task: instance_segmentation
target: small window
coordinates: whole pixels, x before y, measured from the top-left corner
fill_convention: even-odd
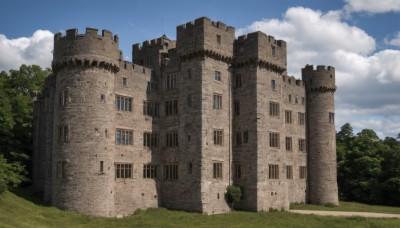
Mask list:
[[[237,132],[235,136],[237,136],[235,138],[236,146],[238,146],[242,145],[242,132]]]
[[[279,165],[273,164],[269,164],[269,179],[279,179]]]
[[[69,140],[69,127],[67,126],[62,126],[60,127],[59,128],[59,137],[58,139],[59,143],[67,143]]]
[[[59,102],[60,106],[66,106],[68,104],[69,96],[69,92],[68,90],[64,90],[60,95],[60,100]]]
[[[299,173],[300,179],[307,179],[307,167],[305,166],[300,166],[299,169]]]
[[[143,136],[143,145],[144,147],[153,148],[158,148],[159,138],[158,134],[154,133],[144,133]]]
[[[104,172],[104,161],[100,161],[100,170],[99,170],[102,175]]]
[[[119,111],[123,111],[132,112],[132,98],[128,97],[127,97],[116,95],[116,109]]]
[[[191,94],[190,93],[187,97],[187,105],[188,107],[192,107],[193,99],[193,95]]]
[[[191,135],[187,135],[187,141],[190,142],[191,140]]]
[[[305,105],[305,98],[303,96],[301,99],[301,104],[304,105]]]
[[[133,166],[132,164],[124,163],[116,163],[115,166],[116,166],[115,171],[115,178],[118,179],[131,179],[132,177]]]
[[[298,114],[298,121],[299,125],[305,125],[305,114],[300,112]]]
[[[143,106],[143,114],[149,116],[154,117],[158,117],[159,115],[159,104],[156,102],[144,101]]]
[[[334,124],[335,120],[334,122],[335,117],[334,113],[330,112],[329,115],[329,123],[330,123]]]
[[[248,143],[248,138],[249,134],[248,136],[248,131],[245,131],[243,134],[243,143],[246,144]]]
[[[223,145],[223,130],[214,130],[213,137],[214,145]]]
[[[105,102],[105,96],[106,95],[102,94],[100,96],[100,102],[103,103]]]
[[[61,162],[57,162],[57,166],[56,175],[57,179],[66,179],[66,161],[59,161]]]
[[[270,107],[270,115],[273,116],[279,117],[279,103],[273,102],[268,103],[271,105],[269,105]]]
[[[223,176],[222,171],[222,163],[220,162],[214,162],[213,165],[213,178],[218,179],[222,179]]]
[[[217,44],[221,44],[221,35],[216,35],[216,38]]]
[[[188,164],[188,174],[192,174],[193,172],[193,164],[194,163],[190,162]]]
[[[279,134],[277,133],[269,133],[269,143],[270,147],[280,148],[279,147]]]
[[[178,178],[178,164],[167,164],[165,165],[164,166],[164,176],[165,180],[177,180]]]
[[[291,124],[292,122],[292,111],[286,110],[285,111],[285,122]]]
[[[167,75],[166,78],[166,90],[173,90],[177,88],[176,79],[176,75],[174,74],[170,75]]]
[[[240,114],[240,102],[238,101],[234,101],[234,114],[235,116],[239,116]]]
[[[157,165],[153,165],[147,164],[143,166],[143,178],[153,178],[153,179],[157,178],[158,174],[158,167]]]
[[[242,81],[241,74],[236,74],[234,77],[234,87],[237,88],[241,88],[242,86]]]
[[[165,112],[166,116],[175,115],[179,114],[178,113],[178,100],[176,99],[172,100],[165,101]]]
[[[188,68],[187,71],[187,79],[191,79],[192,77],[192,73],[191,68]]]
[[[273,46],[271,46],[272,56],[275,57],[276,52],[276,48]]]
[[[133,132],[132,130],[120,129],[116,129],[116,135],[115,144],[118,145],[133,145]]]
[[[286,137],[285,139],[286,151],[292,151],[292,137]]]
[[[236,179],[240,179],[241,177],[242,170],[241,165],[240,163],[234,163],[233,166],[234,170],[234,174],[233,172],[234,176],[232,176]]]
[[[168,147],[177,147],[178,145],[178,132],[167,132],[166,135],[166,142],[165,146]]]
[[[277,90],[276,87],[276,81],[275,80],[271,80],[271,87],[272,91],[276,91]]]
[[[222,109],[222,95],[216,94],[214,94],[213,97],[213,107],[214,109],[218,109],[218,110]]]
[[[147,83],[147,87],[146,92],[149,93],[156,92],[158,88],[158,86],[157,82],[152,82],[148,81]]]
[[[292,95],[288,95],[288,102],[291,103],[292,103]]]
[[[125,86],[127,86],[127,78],[123,77],[125,78],[122,78],[122,84]]]
[[[221,72],[219,71],[215,71],[215,80],[220,81],[221,81]]]
[[[305,152],[306,146],[306,144],[305,139],[299,139],[299,151],[301,152]]]
[[[293,179],[293,166],[286,166],[286,175],[287,179]]]

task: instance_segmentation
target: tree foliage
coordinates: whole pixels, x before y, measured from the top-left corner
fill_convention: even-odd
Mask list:
[[[240,200],[242,196],[242,192],[240,187],[239,186],[231,185],[227,187],[227,191],[225,195],[226,200],[228,204],[229,204],[231,208],[234,208],[234,205],[238,203],[239,203]]]
[[[400,142],[393,138],[387,137],[382,141],[372,129],[364,129],[356,135],[353,134],[353,130],[350,124],[346,123],[337,134],[337,150],[338,172],[338,178],[339,192],[342,199],[373,203],[396,205],[400,205]]]
[[[50,74],[50,69],[44,69],[35,65],[30,66],[22,65],[18,70],[11,70],[8,72],[0,71],[0,154],[1,158],[0,162],[0,185],[14,185],[18,184],[22,181],[28,179],[23,176],[28,174],[24,169],[30,165],[29,158],[32,154],[32,119],[33,105],[32,94],[42,91],[44,86],[44,80]]]

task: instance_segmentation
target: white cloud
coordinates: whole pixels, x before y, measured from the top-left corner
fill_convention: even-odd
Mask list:
[[[345,0],[346,4],[344,8],[345,8],[346,11],[351,12],[358,12],[377,13],[396,12],[400,12],[400,1],[398,0]]]
[[[38,65],[42,67],[50,67],[52,58],[53,42],[53,35],[50,31],[44,30],[38,30],[33,33],[32,37],[22,37],[14,39],[9,39],[4,35],[0,33],[0,70],[18,69],[20,65],[25,64],[31,65],[32,64]]]
[[[379,132],[379,136],[393,136],[394,132],[400,132],[400,124],[391,124],[389,129],[386,123],[400,122],[400,107],[398,100],[400,96],[400,50],[388,50],[376,51],[376,40],[359,27],[353,26],[342,20],[343,15],[341,11],[322,12],[300,7],[295,7],[287,10],[281,19],[263,19],[237,30],[237,35],[241,35],[258,30],[275,37],[287,41],[288,61],[288,74],[300,77],[302,68],[307,64],[335,66],[336,72],[336,83],[338,87],[336,98],[337,128],[347,122],[353,123],[364,128],[371,128]]]
[[[388,37],[384,39],[385,44],[392,45],[392,46],[396,46],[400,47],[400,32],[397,32],[394,37],[390,38]]]

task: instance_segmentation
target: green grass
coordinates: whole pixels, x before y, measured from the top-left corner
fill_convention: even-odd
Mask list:
[[[317,205],[303,204],[291,205],[291,209],[304,210],[315,210],[336,211],[343,211],[364,212],[388,213],[395,214],[400,214],[400,207],[381,206],[377,205],[371,205],[353,202],[348,202],[340,201],[339,206],[325,205]]]
[[[265,212],[261,213],[249,212],[234,212],[226,214],[209,216],[196,213],[191,213],[161,209],[151,209],[144,211],[139,211],[134,215],[120,219],[112,218],[99,218],[81,215],[60,210],[56,208],[43,205],[34,197],[26,192],[17,191],[17,195],[11,192],[6,192],[0,196],[0,227],[400,227],[400,219],[375,219],[356,217],[345,218],[343,217],[323,217],[312,215],[293,214],[285,212]]]

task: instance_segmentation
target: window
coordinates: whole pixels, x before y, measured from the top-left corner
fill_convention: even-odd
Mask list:
[[[236,142],[236,146],[240,146],[242,143],[242,132],[238,132],[236,133],[235,142]]]
[[[165,101],[165,112],[166,116],[173,115],[174,115],[178,114],[178,100],[176,99],[172,100]]]
[[[214,135],[214,145],[223,145],[223,130],[214,130],[213,137]]]
[[[122,84],[125,86],[127,86],[127,78],[123,77],[125,78],[122,78]]]
[[[159,115],[159,104],[156,102],[154,102],[144,101],[143,106],[143,114],[146,115],[154,117],[158,117]]]
[[[298,121],[299,125],[305,125],[305,114],[300,112],[298,114]]]
[[[239,116],[240,114],[240,102],[238,101],[234,101],[234,115]]]
[[[191,68],[188,68],[187,71],[187,75],[186,73],[187,79],[191,79],[192,77],[192,73]]]
[[[276,81],[275,80],[271,80],[271,87],[272,91],[276,91],[277,90],[276,87]]]
[[[270,104],[270,115],[273,116],[279,117],[279,103],[273,102],[268,103]]]
[[[167,75],[166,78],[166,88],[167,90],[171,90],[176,89],[176,75],[174,74],[172,75]]]
[[[233,166],[234,170],[233,171],[233,177],[237,179],[241,178],[242,169],[241,168],[241,164],[239,163],[234,163]]]
[[[57,179],[66,179],[66,161],[59,161],[58,163],[57,161],[57,166],[56,175]]]
[[[159,139],[158,134],[154,133],[144,133],[143,136],[143,146],[146,147],[150,148],[153,147],[158,147],[158,143]]]
[[[274,57],[276,53],[276,48],[273,46],[271,46],[272,56]]]
[[[306,179],[307,177],[307,167],[305,166],[300,166],[299,169],[299,173],[300,179]]]
[[[222,179],[222,163],[220,162],[214,162],[213,165],[213,178],[220,179]]]
[[[143,178],[157,178],[158,172],[158,166],[156,165],[152,165],[148,164],[143,166]]]
[[[243,143],[246,144],[248,143],[248,131],[244,131],[246,132],[243,132]]]
[[[100,96],[100,102],[103,103],[105,102],[105,96],[106,95],[102,94]]]
[[[301,104],[304,105],[305,105],[305,98],[303,96],[301,99]]]
[[[133,132],[132,130],[120,129],[116,129],[116,137],[115,141],[116,145],[133,145]]]
[[[221,81],[221,72],[219,71],[215,71],[215,80],[220,81]]]
[[[192,174],[193,172],[193,164],[194,163],[190,162],[188,164],[188,174]]]
[[[190,93],[187,97],[187,105],[188,107],[192,107],[193,101],[193,95],[191,94]]]
[[[64,90],[60,95],[60,106],[66,106],[68,103],[69,96],[69,92],[68,90]]]
[[[115,176],[118,179],[128,179],[132,178],[132,164],[124,163],[116,163],[115,166],[116,166],[115,171],[116,171]]]
[[[306,144],[305,139],[299,139],[299,151],[304,152],[305,152],[306,145],[304,144]]]
[[[241,88],[242,86],[242,81],[241,74],[236,74],[234,78],[234,87],[237,88]]]
[[[292,111],[286,110],[285,113],[285,122],[288,123],[292,123]]]
[[[292,103],[292,95],[288,95],[288,102],[291,103]]]
[[[100,170],[99,170],[102,175],[104,172],[104,161],[100,161]]]
[[[215,109],[222,109],[222,95],[216,94],[214,94],[213,97],[213,102],[214,100],[213,107]]]
[[[178,133],[176,132],[167,132],[166,135],[166,147],[177,147],[178,145]]]
[[[216,40],[217,44],[221,44],[221,35],[216,35]]]
[[[293,166],[286,166],[286,178],[289,179],[293,179]]]
[[[116,109],[119,111],[126,111],[131,112],[132,110],[132,98],[128,97],[121,96],[117,95],[116,98]]]
[[[178,164],[168,164],[164,166],[164,171],[166,181],[167,180],[177,180],[178,178]]]
[[[69,127],[67,126],[62,126],[60,127],[59,128],[59,143],[67,143],[69,139]]]
[[[274,147],[279,148],[279,134],[277,133],[270,133],[269,136],[270,140],[269,141],[270,147]]]
[[[335,124],[334,123],[334,117],[335,119],[334,113],[330,112],[329,115],[329,123]]]
[[[269,179],[279,179],[279,165],[273,164],[269,164]]]
[[[152,82],[148,81],[147,83],[147,87],[146,91],[147,93],[151,93],[157,91],[158,87],[157,83],[156,82]]]
[[[187,141],[190,142],[191,140],[191,135],[187,135]]]
[[[292,151],[292,137],[286,137],[285,139],[286,151]]]

